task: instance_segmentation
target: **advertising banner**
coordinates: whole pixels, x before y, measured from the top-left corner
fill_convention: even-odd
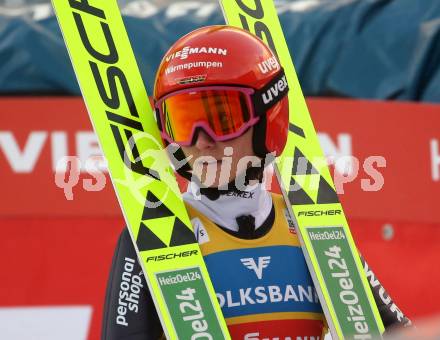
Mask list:
[[[75,97],[0,97],[0,268],[0,283],[0,327],[3,337],[12,340],[30,338],[50,340],[67,339],[72,340],[99,339],[106,284],[116,243],[124,222],[82,99]],[[357,246],[370,265],[367,277],[372,285],[379,279],[398,306],[412,319],[439,313],[440,292],[432,288],[440,279],[440,275],[433,269],[440,260],[438,245],[440,241],[440,216],[438,205],[440,194],[440,105],[313,98],[307,103],[333,176],[335,184]],[[328,258],[321,263],[327,266],[332,255],[344,257],[344,249],[331,248],[314,233],[311,237],[316,246],[328,251]],[[161,289],[166,297],[170,289],[182,289],[165,284]],[[24,321],[28,327],[19,327]]]
[[[429,222],[440,222],[436,198],[440,196],[440,105],[326,99],[308,99],[308,105],[328,162],[332,164],[334,182],[345,211],[349,217]],[[74,97],[62,98],[0,98],[0,167],[1,171],[0,182],[4,199],[0,207],[0,216],[121,216],[98,144],[87,115],[82,99]]]

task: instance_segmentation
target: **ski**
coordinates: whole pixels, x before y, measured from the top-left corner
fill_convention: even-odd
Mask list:
[[[109,173],[150,291],[160,318],[167,339],[231,339],[197,242],[172,169],[161,140],[149,100],[116,1],[78,0],[53,0],[53,6],[95,131],[108,164]],[[198,306],[198,314],[184,306],[189,303]]]
[[[288,208],[295,223],[305,257],[325,314],[333,339],[378,339],[385,330],[373,297],[341,205],[337,196],[332,178],[321,149],[294,67],[273,2],[268,0],[257,0],[244,2],[240,0],[220,0],[226,22],[230,25],[242,28],[263,39],[278,57],[285,71],[290,90],[288,97],[290,107],[288,140],[285,150],[277,159],[275,172]]]

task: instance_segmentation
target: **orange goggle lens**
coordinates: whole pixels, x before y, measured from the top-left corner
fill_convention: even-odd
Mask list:
[[[233,138],[250,124],[253,114],[250,102],[250,93],[253,91],[249,89],[238,90],[234,89],[212,89],[208,90],[186,91],[169,96],[158,102],[158,107],[162,124],[162,132],[168,140],[183,144],[191,144],[194,134],[198,127],[203,128],[210,136],[216,140],[225,140]]]

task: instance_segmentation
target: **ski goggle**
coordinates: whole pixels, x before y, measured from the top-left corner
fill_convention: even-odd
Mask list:
[[[204,86],[176,91],[159,99],[155,104],[156,113],[162,137],[170,143],[176,143],[182,146],[188,146],[194,144],[198,131],[201,129],[215,141],[220,142],[230,140],[239,136],[259,121],[261,114],[280,100],[287,94],[288,88],[284,73],[283,71],[258,92],[251,88],[230,86]],[[270,89],[275,87],[275,91]],[[259,108],[258,113],[255,108]]]
[[[237,137],[260,119],[254,115],[253,105],[250,100],[250,95],[254,93],[254,89],[236,87],[218,86],[207,86],[209,87],[187,89],[175,92],[159,100],[156,104],[156,110],[158,110],[161,127],[162,137],[169,142],[174,142],[184,146],[191,145],[194,141],[197,129],[202,129],[215,141],[225,141]]]

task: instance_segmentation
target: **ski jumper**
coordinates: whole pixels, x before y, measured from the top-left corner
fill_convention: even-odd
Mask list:
[[[232,338],[251,340],[270,338],[289,339],[306,338],[323,339],[322,333],[325,329],[324,317],[292,223],[286,214],[286,206],[281,196],[269,193],[258,186],[242,192],[231,192],[214,201],[188,192],[183,195],[192,224]],[[109,340],[118,339],[139,340],[159,339],[163,334],[160,323],[128,232],[124,229],[114,256],[108,285],[104,310],[102,339]],[[362,259],[385,327],[411,323],[396,306]],[[126,291],[124,282],[128,277],[130,290]]]

